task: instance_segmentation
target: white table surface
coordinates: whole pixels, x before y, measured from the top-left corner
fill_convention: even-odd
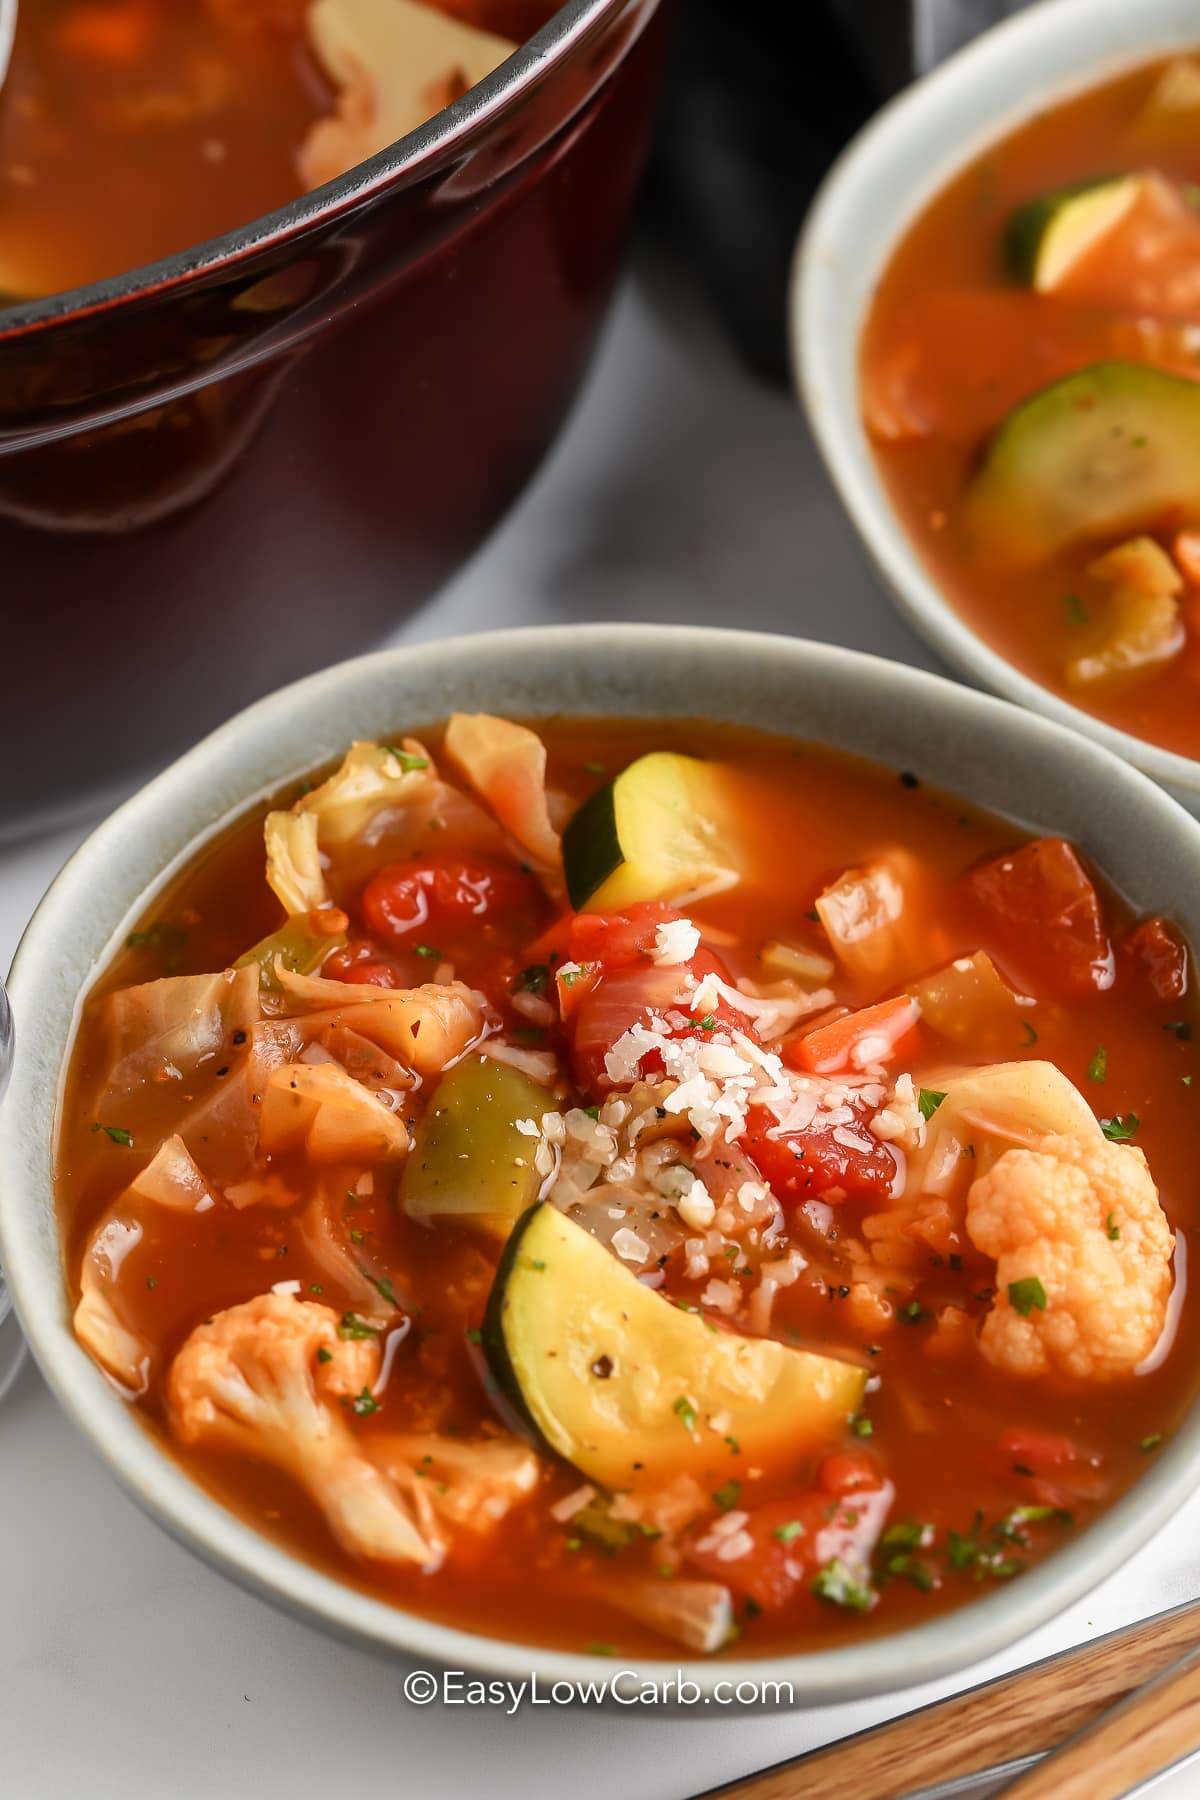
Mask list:
[[[883,1700],[808,1713],[671,1718],[543,1708],[509,1717],[494,1709],[407,1706],[399,1688],[404,1670],[325,1639],[212,1573],[139,1513],[70,1429],[29,1364],[0,1413],[0,1794],[15,1800],[307,1800],[318,1795],[543,1796],[569,1790],[573,1800],[679,1800],[900,1710],[1193,1596],[1199,1584],[1200,1496],[1122,1572],[1048,1628],[955,1680]],[[499,625],[613,618],[729,624],[829,638],[929,667],[933,661],[892,614],[825,482],[801,421],[785,396],[753,385],[702,332],[671,330],[641,281],[624,292],[583,402],[553,457],[517,511],[466,571],[395,635],[396,643],[452,635]],[[41,892],[84,831],[82,825],[0,854],[0,964],[5,965]],[[1164,1800],[1200,1794],[1200,1773],[1179,1772],[1154,1790]]]

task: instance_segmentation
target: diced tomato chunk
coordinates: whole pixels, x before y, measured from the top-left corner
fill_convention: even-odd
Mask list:
[[[684,916],[664,901],[632,903],[623,913],[607,914],[580,913],[572,920],[568,942],[570,958],[580,962],[599,961],[611,970],[637,965],[654,953],[657,928],[661,924]]]
[[[852,1105],[855,1120],[846,1127],[818,1124],[777,1136],[772,1134],[779,1122],[766,1107],[751,1107],[747,1115],[747,1130],[740,1141],[779,1200],[785,1203],[800,1203],[809,1199],[849,1198],[883,1202],[891,1196],[897,1178],[897,1160],[887,1146],[869,1133],[866,1109]],[[846,1142],[834,1135],[838,1129],[859,1142]]]
[[[536,893],[529,877],[499,861],[447,852],[386,866],[368,882],[362,893],[362,912],[370,933],[381,941],[401,944],[425,927],[451,929],[483,920],[532,914]]]
[[[784,1049],[784,1059],[791,1067],[816,1073],[831,1073],[843,1070],[864,1068],[868,1063],[885,1062],[898,1055],[912,1039],[919,1021],[919,1009],[916,1001],[906,994],[843,1015],[788,1041]]]
[[[723,1002],[701,1018],[693,1018],[683,997],[689,977],[697,981],[712,972],[727,980],[727,973],[714,954],[700,949],[688,964],[661,967],[643,960],[642,965],[606,969],[572,1014],[574,1064],[579,1081],[588,1088],[601,1089],[613,1086],[604,1066],[607,1054],[625,1033],[638,1025],[648,1025],[674,1012],[688,1022],[665,1029],[664,1035],[673,1039],[708,1038],[716,1031],[733,1026],[752,1034],[750,1021]],[[662,1072],[662,1056],[652,1049],[641,1059],[639,1075],[650,1078]]]
[[[1165,919],[1155,915],[1135,925],[1121,938],[1118,949],[1122,962],[1145,981],[1154,995],[1163,1002],[1184,998],[1188,987],[1188,959],[1185,945]]]
[[[1114,969],[1113,954],[1097,892],[1072,846],[1061,838],[1045,838],[986,862],[972,870],[966,879],[969,890],[1020,965],[1036,971],[1048,987],[1071,993],[1104,990],[1112,984]]]
[[[564,1022],[569,1022],[601,980],[604,972],[601,963],[579,963],[568,963],[556,971],[555,978],[560,1014]]]
[[[389,988],[398,988],[405,985],[400,972],[395,965],[382,956],[374,945],[367,939],[355,939],[331,953],[322,964],[320,972],[323,977],[348,983]]]
[[[727,1585],[739,1600],[752,1600],[765,1611],[777,1610],[788,1603],[800,1587],[809,1585],[820,1567],[836,1558],[854,1566],[862,1566],[870,1555],[891,1505],[894,1489],[874,1468],[866,1467],[848,1453],[825,1457],[813,1487],[795,1496],[753,1508],[733,1531],[713,1533],[713,1521],[692,1530],[683,1552],[688,1566]],[[728,1539],[738,1536],[738,1555],[729,1555]],[[750,1540],[750,1548],[741,1543],[742,1534]]]

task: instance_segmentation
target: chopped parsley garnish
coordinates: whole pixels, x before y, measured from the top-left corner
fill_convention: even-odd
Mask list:
[[[614,1655],[614,1651],[611,1645],[592,1641],[584,1646],[585,1653],[594,1655],[610,1657]]]
[[[707,1031],[713,1031],[716,1027],[717,1022],[714,1014],[710,1013],[696,1021],[700,1029]]]
[[[559,971],[558,978],[565,989],[570,990],[585,972],[585,968],[581,966],[573,969],[563,969]]]
[[[584,1109],[586,1116],[594,1121],[599,1121],[600,1108],[598,1104]]]
[[[367,1278],[377,1290],[385,1301],[398,1311],[404,1311],[395,1294],[392,1283],[387,1277],[381,1277],[377,1278],[367,1274]]]
[[[416,955],[428,959],[441,959],[443,954],[440,948],[424,944],[419,944],[414,947]]]
[[[1184,1020],[1166,1023],[1161,1029],[1172,1033],[1181,1041],[1190,1041],[1192,1037],[1192,1026],[1189,1021]]]
[[[478,1346],[482,1341],[482,1333],[479,1328],[473,1327],[467,1330],[466,1335],[468,1342]]]
[[[1154,1433],[1142,1439],[1138,1448],[1144,1453],[1148,1453],[1158,1448],[1163,1440],[1163,1433]]]
[[[339,1337],[345,1340],[371,1339],[379,1336],[379,1331],[353,1312],[345,1312],[337,1328]]]
[[[1136,1113],[1131,1112],[1124,1115],[1119,1114],[1107,1119],[1101,1120],[1101,1128],[1106,1138],[1115,1142],[1126,1142],[1134,1137],[1139,1127],[1140,1121]]]
[[[350,1241],[356,1245],[362,1244],[364,1237],[364,1232],[360,1229],[355,1228],[350,1231]]]
[[[355,1414],[359,1416],[368,1416],[380,1410],[380,1404],[371,1393],[369,1388],[364,1386],[361,1392],[352,1399],[351,1406]]]
[[[873,1436],[873,1424],[870,1418],[865,1415],[859,1414],[851,1418],[850,1427],[854,1435],[861,1438]]]
[[[1090,615],[1077,594],[1068,594],[1063,596],[1062,602],[1067,623],[1072,626],[1081,626],[1087,623]]]
[[[820,1569],[811,1584],[812,1592],[818,1597],[830,1603],[861,1612],[869,1611],[875,1604],[877,1597],[874,1588],[858,1579],[842,1559],[834,1558]]]
[[[737,1439],[731,1435],[726,1435],[724,1441],[731,1453],[735,1455],[740,1454],[740,1445]]]
[[[1047,1296],[1040,1278],[1032,1276],[1008,1283],[1008,1296],[1013,1309],[1023,1317],[1028,1317],[1035,1308],[1044,1311],[1047,1306]]]
[[[324,1346],[320,1346],[317,1351],[317,1359],[318,1363],[324,1364],[332,1361],[332,1352]]]
[[[1088,1066],[1087,1074],[1090,1081],[1098,1083],[1104,1082],[1106,1078],[1108,1060],[1106,1047],[1102,1044],[1096,1050]]]
[[[1038,1034],[1034,1027],[1027,1021],[1022,1021],[1022,1029],[1024,1034],[1023,1041],[1024,1045],[1030,1045],[1035,1044],[1038,1040]]]
[[[712,1494],[711,1498],[720,1511],[725,1512],[733,1510],[739,1503],[741,1491],[741,1485],[738,1480],[730,1479],[720,1485]]]
[[[923,1119],[927,1121],[932,1118],[946,1097],[946,1092],[932,1089],[920,1088],[918,1095],[918,1107]]]
[[[145,1283],[146,1289],[154,1289],[157,1285],[157,1279],[154,1277],[147,1277]]]
[[[429,768],[429,763],[427,758],[415,755],[395,746],[385,744],[380,747],[398,762],[403,772],[412,772]]]
[[[775,1528],[771,1536],[785,1544],[792,1542],[798,1536],[805,1535],[806,1528],[802,1522],[794,1520]]]
[[[924,1310],[918,1300],[914,1299],[897,1309],[897,1316],[903,1321],[910,1324],[917,1324],[925,1315]]]
[[[673,1410],[688,1431],[694,1431],[697,1420],[696,1408],[686,1396],[680,1395],[673,1404]]]
[[[607,767],[605,763],[598,761],[590,761],[583,764],[584,772],[594,776],[599,776],[604,775],[607,771]]]
[[[105,1124],[96,1123],[92,1127],[93,1134],[102,1131],[115,1143],[123,1147],[133,1148],[133,1138],[131,1132],[124,1128]]]
[[[927,1547],[934,1538],[934,1526],[920,1521],[898,1521],[885,1529],[880,1541],[885,1549],[911,1551]]]
[[[1111,1211],[1107,1214],[1105,1225],[1107,1239],[1114,1241],[1119,1239],[1121,1235],[1119,1226],[1115,1223],[1114,1215]]]
[[[544,996],[548,991],[550,980],[550,972],[548,964],[541,963],[530,965],[521,971],[514,981],[512,989],[514,993],[528,992],[538,996]]]
[[[907,1580],[924,1593],[931,1592],[937,1584],[937,1576],[927,1561],[902,1551],[890,1557],[883,1563],[886,1574]]]

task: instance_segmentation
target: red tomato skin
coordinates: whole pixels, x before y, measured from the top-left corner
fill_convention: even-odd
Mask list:
[[[967,874],[967,889],[1019,962],[1037,971],[1048,989],[1071,995],[1106,990],[1114,979],[1113,953],[1097,892],[1073,847],[1061,838],[1044,838],[985,862]]]
[[[1189,978],[1187,949],[1168,922],[1158,915],[1137,923],[1120,940],[1118,952],[1122,965],[1145,982],[1155,997],[1164,1002],[1181,1000],[1188,992]]]
[[[602,975],[578,1005],[571,1019],[573,1060],[578,1080],[591,1091],[607,1091],[614,1086],[605,1069],[605,1055],[628,1029],[674,1011],[689,1016],[686,1003],[677,998],[688,975],[699,981],[710,972],[727,981],[726,969],[713,954],[701,948],[688,964],[660,967],[643,960],[641,966],[619,965],[611,971],[605,964]],[[751,1021],[722,1001],[711,1013],[712,1025],[708,1029],[697,1021],[668,1033],[673,1039],[706,1038],[719,1029],[737,1028],[753,1035]],[[642,1059],[641,1076],[650,1078],[662,1072],[662,1057],[653,1051]]]
[[[684,916],[664,901],[634,903],[621,913],[607,914],[578,913],[572,920],[568,939],[569,956],[578,962],[602,962],[608,971],[638,965],[653,955],[657,928],[661,924]]]
[[[717,1547],[699,1549],[712,1530],[712,1520],[690,1532],[683,1557],[688,1566],[727,1585],[739,1600],[752,1600],[764,1611],[776,1611],[787,1605],[802,1587],[808,1587],[820,1566],[835,1557],[856,1561],[870,1553],[890,1507],[894,1490],[878,1471],[848,1453],[835,1453],[823,1459],[814,1487],[789,1498],[750,1508],[743,1529],[753,1541],[753,1548],[730,1560],[721,1559]],[[799,1533],[788,1529],[799,1524]]]
[[[385,866],[365,885],[360,902],[363,916],[370,934],[383,943],[402,944],[423,927],[453,927],[529,910],[532,894],[528,878],[516,870],[485,858],[449,852]]]
[[[404,985],[400,971],[378,952],[377,948],[368,940],[357,939],[332,952],[321,966],[321,977],[353,984],[395,989]]]
[[[872,1139],[870,1151],[843,1145],[833,1137],[832,1128],[808,1130],[774,1138],[768,1135],[777,1122],[767,1107],[752,1107],[747,1114],[747,1131],[739,1141],[777,1197],[784,1205],[830,1197],[831,1190],[850,1200],[889,1201],[896,1178],[897,1163],[885,1144]],[[869,1138],[865,1112],[854,1128],[864,1139]]]

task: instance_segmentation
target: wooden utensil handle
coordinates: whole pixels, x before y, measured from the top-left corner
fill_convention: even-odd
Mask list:
[[[878,1800],[894,1800],[921,1787],[1056,1747],[1116,1702],[1161,1673],[1196,1644],[1200,1631],[1200,1603],[1191,1602],[968,1690],[841,1741],[709,1792],[712,1800]],[[1097,1800],[1094,1784],[1087,1800]]]
[[[1068,1740],[1037,1767],[1001,1790],[1007,1800],[1117,1800],[1141,1783],[1200,1751],[1200,1650],[1196,1649]]]

